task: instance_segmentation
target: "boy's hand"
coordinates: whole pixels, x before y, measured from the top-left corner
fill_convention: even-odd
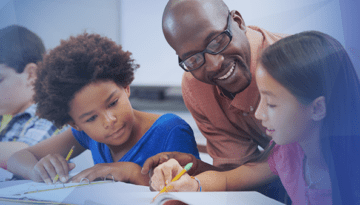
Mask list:
[[[31,180],[36,181],[43,181],[48,184],[52,184],[53,180],[58,173],[59,175],[59,180],[62,182],[67,182],[69,178],[68,174],[70,170],[74,169],[76,164],[72,163],[68,163],[63,156],[62,156],[58,154],[50,154],[45,157],[44,157],[38,162],[37,162],[32,171],[31,176]]]
[[[152,176],[152,170],[159,165],[167,161],[172,158],[179,162],[179,163],[182,167],[191,162],[194,163],[192,167],[188,172],[189,175],[193,175],[195,172],[198,166],[198,161],[195,156],[191,154],[178,152],[163,152],[149,158],[144,162],[143,167],[141,171],[141,173],[145,175],[145,174],[149,173],[150,177]]]
[[[171,187],[172,188],[168,191],[170,192],[189,191],[197,191],[199,186],[197,181],[194,179],[190,177],[188,173],[183,174],[177,181],[171,182],[172,179],[183,170],[183,168],[175,159],[171,159],[164,163],[163,163],[154,169],[153,176],[152,175],[150,182],[151,180],[150,189],[152,189],[158,191],[162,190],[165,186]]]
[[[85,170],[74,176],[71,180],[73,182],[80,182],[82,178],[86,178],[90,181],[95,181],[93,180],[99,179],[103,180],[105,177],[112,180],[114,176],[114,181],[120,181],[134,184],[138,185],[142,185],[149,186],[149,177],[140,173],[141,168],[138,164],[131,162],[116,162],[114,163],[105,163],[97,164],[92,167]]]

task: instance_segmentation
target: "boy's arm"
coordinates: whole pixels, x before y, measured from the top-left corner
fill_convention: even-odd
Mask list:
[[[64,159],[74,144],[75,148],[72,157],[72,158],[78,155],[86,149],[80,145],[75,138],[72,133],[70,127],[69,129],[60,134],[56,135],[35,145],[19,151],[12,155],[9,159],[7,165],[8,170],[18,176],[20,176],[26,179],[30,179],[38,181],[43,181],[39,175],[34,176],[33,170],[35,166],[42,158],[47,157],[53,155],[61,155]],[[67,173],[64,174],[67,175]]]
[[[0,167],[4,169],[7,169],[7,162],[11,155],[18,151],[19,151],[25,148],[29,147],[29,145],[25,143],[21,142],[16,142],[16,141],[14,142],[0,142]]]

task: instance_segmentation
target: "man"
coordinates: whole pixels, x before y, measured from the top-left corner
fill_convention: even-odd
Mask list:
[[[280,34],[274,34],[254,26],[246,26],[241,14],[237,10],[230,11],[222,0],[186,0],[180,1],[170,0],[165,9],[162,23],[164,36],[169,44],[177,53],[180,67],[185,70],[182,81],[182,90],[184,101],[195,120],[201,132],[207,140],[207,151],[213,159],[213,166],[201,161],[190,155],[176,152],[159,154],[147,160],[143,167],[142,173],[144,174],[154,167],[170,158],[175,158],[182,166],[191,161],[195,164],[188,174],[194,175],[209,170],[231,170],[243,164],[259,155],[258,145],[265,148],[270,140],[265,134],[265,130],[259,121],[255,119],[254,114],[260,99],[254,76],[258,58],[264,48],[285,36]]]

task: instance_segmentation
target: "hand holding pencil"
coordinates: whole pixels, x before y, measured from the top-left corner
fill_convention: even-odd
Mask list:
[[[75,146],[72,146],[72,147],[69,152],[65,160],[68,161],[70,158],[74,150]],[[57,182],[58,178],[59,178],[59,174],[57,174],[53,180],[53,183]]]
[[[61,155],[56,153],[54,154],[49,154],[38,161],[33,168],[32,172],[31,170],[32,175],[31,179],[35,181],[43,181],[47,184],[51,184],[56,182],[56,181],[60,179],[62,183],[63,182],[67,182],[69,178],[68,175],[69,171],[75,168],[75,164],[71,163],[67,163],[70,158],[74,150],[74,145],[70,150],[65,158]]]
[[[193,163],[190,163],[183,168],[175,159],[171,159],[166,162],[160,165],[154,169],[154,173],[150,181],[151,181],[150,185],[154,190],[158,190],[161,193],[169,191],[198,191],[198,183],[185,172],[190,169]]]

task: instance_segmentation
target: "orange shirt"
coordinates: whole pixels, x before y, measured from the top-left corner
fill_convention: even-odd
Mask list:
[[[182,93],[185,104],[191,113],[195,120],[199,129],[207,140],[207,151],[213,159],[213,165],[227,170],[235,168],[241,165],[253,157],[259,154],[258,145],[266,147],[269,142],[270,138],[264,134],[265,128],[261,126],[261,122],[253,117],[260,100],[260,95],[256,83],[255,74],[258,58],[260,57],[262,50],[276,41],[286,36],[285,35],[272,33],[254,26],[248,26],[246,34],[250,44],[251,54],[251,61],[250,70],[253,76],[251,84],[243,91],[237,94],[233,100],[226,97],[217,86],[204,83],[194,78],[190,72],[185,72],[182,79]]]

